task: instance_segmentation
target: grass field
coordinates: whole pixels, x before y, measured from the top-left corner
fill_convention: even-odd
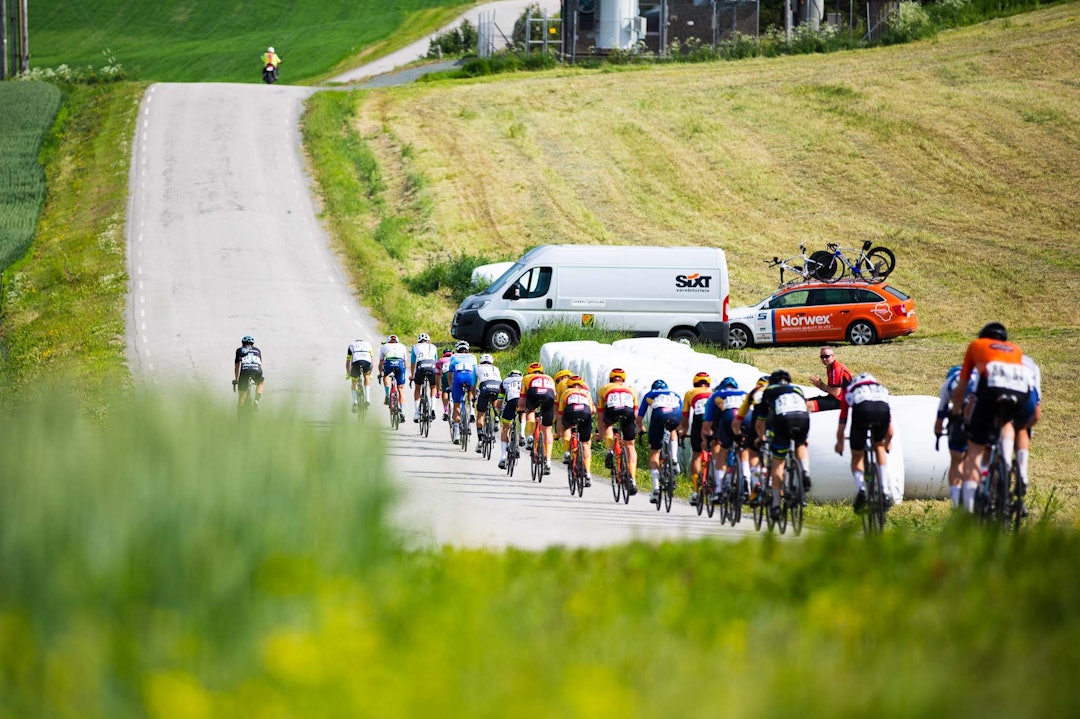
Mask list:
[[[268,46],[273,45],[283,60],[281,81],[295,83],[327,75],[330,68],[339,73],[435,30],[458,16],[471,3],[460,0],[263,0],[192,0],[181,3],[146,0],[47,0],[35,2],[30,17],[34,67],[104,65],[107,49],[130,76],[143,80],[260,82],[260,56]]]
[[[344,418],[317,429],[284,411],[260,413],[256,425],[237,424],[233,412],[201,397],[116,399],[109,417],[94,423],[69,410],[64,394],[17,404],[0,416],[0,469],[6,488],[0,507],[0,715],[66,717],[420,717],[705,717],[718,712],[737,717],[809,716],[960,717],[1069,716],[1079,697],[1071,673],[1080,657],[1080,539],[1074,531],[1035,530],[1019,538],[995,537],[957,522],[931,541],[899,531],[869,543],[842,532],[807,537],[805,542],[635,544],[602,550],[402,552],[384,520],[391,496],[374,433],[358,433]]]
[[[936,394],[947,368],[961,359],[964,345],[984,322],[999,318],[1043,368],[1044,416],[1033,451],[1033,478],[1066,498],[1072,517],[1080,508],[1080,478],[1071,460],[1080,405],[1066,385],[1080,348],[1080,312],[1071,298],[1080,293],[1080,253],[1075,230],[1080,222],[1080,90],[1073,67],[1080,48],[1080,4],[1073,3],[942,34],[932,42],[837,54],[691,66],[554,71],[534,76],[412,87],[357,95],[353,135],[338,139],[370,154],[379,183],[365,188],[391,208],[418,206],[423,211],[397,210],[412,226],[413,255],[396,262],[409,277],[431,262],[462,253],[516,257],[527,248],[544,242],[716,245],[727,251],[735,306],[756,302],[775,288],[776,277],[761,260],[834,241],[855,247],[865,238],[893,248],[899,258],[892,282],[915,298],[921,329],[912,338],[867,348],[841,348],[840,356],[854,371],[871,370],[898,394]],[[815,350],[805,348],[754,350],[751,360],[765,368],[788,367],[797,378],[820,370]],[[349,222],[370,239],[380,216],[359,210]],[[446,301],[428,323],[447,328],[455,306]],[[312,113],[330,99],[315,96]]]
[[[4,130],[0,135],[0,272],[25,252],[31,241],[45,194],[45,180],[39,159],[41,148],[60,106],[61,98],[60,90],[52,85],[34,82],[20,83],[0,83],[0,125]]]

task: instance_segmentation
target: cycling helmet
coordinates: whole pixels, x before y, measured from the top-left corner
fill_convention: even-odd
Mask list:
[[[468,342],[464,341],[459,341],[455,346],[455,351],[460,353],[469,351],[469,346]]]
[[[573,375],[568,378],[566,387],[579,387],[584,388],[585,384],[583,378],[577,375]]]
[[[711,384],[711,379],[710,375],[706,372],[699,372],[694,376],[692,385],[696,387],[700,385],[707,386]]]
[[[962,368],[960,365],[955,365],[950,367],[946,374],[946,378],[949,379],[959,374]]]
[[[651,388],[653,391],[662,390],[667,390],[668,386],[666,382],[662,379],[658,379],[652,383]]]
[[[430,342],[430,336],[426,333],[420,333],[417,338],[417,343],[423,343]]]
[[[862,372],[854,377],[851,384],[856,384],[862,382],[868,382],[876,384],[880,384],[873,375],[867,372]]]
[[[399,341],[397,335],[393,334],[390,334],[387,339],[387,343],[395,343]]]
[[[620,368],[613,368],[609,373],[608,380],[609,378],[609,382],[626,382],[626,374],[624,370]]]
[[[562,369],[555,374],[553,378],[556,383],[566,378],[570,378],[573,374],[570,370]]]
[[[769,377],[770,384],[778,384],[783,382],[791,384],[791,376],[789,372],[782,369],[780,369],[773,372]]]
[[[722,390],[723,389],[738,389],[738,384],[734,378],[729,376],[722,379],[717,388]]]
[[[268,46],[267,52],[272,54],[276,52],[275,51],[274,47],[270,46],[269,48]]]
[[[532,363],[528,366],[527,370],[530,374],[535,373],[543,373],[544,370],[542,364],[538,363]]]
[[[250,344],[254,345],[255,341],[253,337],[249,335],[245,335],[242,339],[242,345],[245,344]]]
[[[508,377],[520,377],[522,376],[522,372],[518,370],[514,370],[510,371]]]
[[[479,359],[479,364],[493,364],[493,359],[492,355],[488,354],[483,354]]]
[[[1003,324],[995,321],[987,324],[982,328],[978,334],[978,338],[990,338],[1002,341],[1007,341],[1007,330]]]
[[[453,350],[450,348],[445,348],[442,353],[443,358],[444,357],[450,356],[453,354]]]

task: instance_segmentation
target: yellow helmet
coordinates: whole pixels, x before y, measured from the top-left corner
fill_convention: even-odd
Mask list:
[[[563,380],[570,378],[573,373],[566,369],[562,369],[557,372],[553,377],[554,381],[557,383]]]
[[[586,386],[583,378],[577,375],[573,375],[568,378],[567,383],[568,388],[576,387],[585,388]]]
[[[608,378],[610,382],[626,382],[626,374],[624,370],[620,368],[614,368],[609,372],[609,376]]]
[[[527,371],[530,374],[538,374],[543,373],[544,369],[541,363],[533,363],[528,366]]]
[[[710,375],[706,372],[698,372],[693,379],[693,386],[707,386],[711,385],[711,379]]]

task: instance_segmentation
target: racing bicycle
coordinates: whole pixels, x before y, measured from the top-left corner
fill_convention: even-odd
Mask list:
[[[835,282],[849,274],[852,279],[874,284],[883,282],[895,267],[895,255],[890,249],[881,246],[872,248],[872,241],[866,240],[853,261],[845,254],[845,249],[852,254],[856,252],[854,248],[842,248],[836,243],[827,243],[827,250],[814,252],[810,257],[817,265],[816,277],[822,281]]]
[[[483,427],[478,429],[478,440],[481,446],[481,455],[486,460],[490,460],[496,440],[498,423],[499,419],[494,407],[494,401],[489,401],[483,418],[484,422]]]
[[[1015,395],[1008,394],[998,398],[995,408],[995,432],[997,436],[991,445],[985,474],[976,493],[975,502],[975,515],[984,523],[995,526],[1003,531],[1018,531],[1022,520],[1028,514],[1024,502],[1024,490],[1016,460],[1007,466],[1001,444],[1000,430],[1009,417],[1013,417],[1018,399]]]
[[[623,444],[619,428],[615,427],[615,438],[612,449],[613,453],[613,460],[611,472],[611,483],[614,500],[617,504],[621,498],[624,504],[628,503],[631,492],[632,475],[627,451]]]
[[[538,416],[534,423],[534,428],[532,437],[533,441],[530,449],[531,469],[531,476],[533,481],[542,482],[545,470],[546,457],[542,431],[542,422]]]
[[[661,504],[665,504],[666,512],[670,512],[676,484],[676,469],[675,460],[671,451],[671,443],[666,433],[660,450],[659,463],[660,476],[659,483],[660,495],[656,504],[657,511],[659,511]]]
[[[508,476],[512,477],[520,453],[518,441],[519,435],[519,421],[516,413],[510,423],[507,446],[506,463],[506,471]]]
[[[698,493],[697,514],[701,515],[703,510],[707,512],[708,517],[713,517],[716,506],[715,495],[716,491],[714,473],[714,460],[711,447],[714,441],[711,437],[703,441],[700,456],[701,475],[696,489]]]
[[[862,514],[862,522],[864,533],[868,536],[882,533],[884,526],[886,512],[888,511],[887,494],[882,484],[879,466],[873,444],[871,427],[868,427],[865,460],[866,505]]]
[[[783,484],[781,500],[781,510],[779,522],[781,534],[785,533],[789,515],[793,531],[796,536],[800,535],[803,527],[803,517],[806,504],[804,481],[804,470],[796,455],[795,439],[791,439],[785,458],[783,473]]]
[[[397,430],[402,422],[404,421],[404,417],[401,406],[401,399],[396,374],[389,374],[391,380],[389,392],[390,425],[392,429]]]
[[[782,260],[775,256],[770,260],[764,261],[769,268],[779,267],[781,287],[785,284],[784,275],[786,270],[797,277],[788,282],[792,284],[811,281],[819,278],[819,274],[824,270],[824,252],[809,256],[806,255],[806,249],[804,244],[799,244],[800,255]],[[815,260],[815,255],[819,256]]]
[[[429,377],[425,376],[421,388],[421,392],[419,406],[420,417],[419,418],[419,426],[420,436],[424,437],[428,437],[430,431],[431,423],[435,415],[431,405],[431,385]]]
[[[727,521],[734,527],[741,520],[742,512],[744,479],[742,475],[741,463],[739,461],[739,445],[736,440],[727,451],[726,468],[721,484],[721,522]]]
[[[587,475],[578,427],[576,423],[572,427],[568,446],[570,455],[567,470],[570,493],[571,497],[576,493],[578,497],[582,497]]]
[[[460,417],[459,446],[462,451],[467,450],[473,419],[471,412],[470,402],[471,398],[471,386],[467,383],[462,386],[462,399],[460,403]]]

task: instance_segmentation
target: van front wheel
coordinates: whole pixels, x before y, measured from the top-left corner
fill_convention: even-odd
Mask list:
[[[516,330],[511,325],[504,323],[496,323],[489,328],[486,337],[486,345],[490,350],[502,352],[509,349],[518,343],[519,338]]]
[[[743,325],[735,324],[730,326],[728,347],[731,349],[743,349],[753,346],[753,337],[749,329]]]

